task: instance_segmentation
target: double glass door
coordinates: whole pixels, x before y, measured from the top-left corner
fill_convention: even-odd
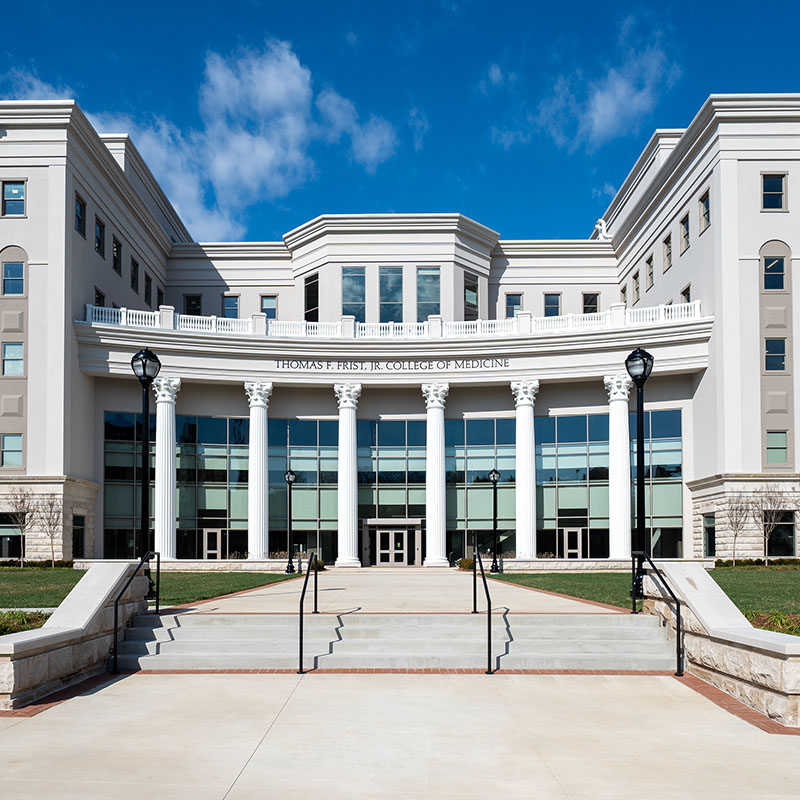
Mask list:
[[[378,566],[408,565],[408,552],[409,538],[407,529],[378,529],[376,533],[377,551],[377,558],[376,562]]]

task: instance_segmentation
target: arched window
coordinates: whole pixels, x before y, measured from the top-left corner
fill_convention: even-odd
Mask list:
[[[761,291],[774,292],[789,291],[790,285],[790,275],[791,253],[790,248],[784,242],[777,240],[766,242],[759,251],[760,259],[760,277],[759,282]]]

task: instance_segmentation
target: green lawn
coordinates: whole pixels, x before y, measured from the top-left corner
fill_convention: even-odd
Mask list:
[[[292,577],[281,573],[247,573],[243,572],[217,573],[166,572],[161,574],[161,607],[184,604],[259,587],[285,580]]]

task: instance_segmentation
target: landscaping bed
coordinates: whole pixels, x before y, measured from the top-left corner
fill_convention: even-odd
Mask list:
[[[36,612],[8,611],[10,612],[0,612],[0,636],[29,630],[41,627],[50,615],[46,613]]]

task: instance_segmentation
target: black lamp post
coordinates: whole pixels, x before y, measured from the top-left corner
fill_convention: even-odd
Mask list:
[[[626,359],[626,368],[637,389],[637,406],[636,417],[637,427],[636,490],[637,530],[637,546],[638,556],[637,571],[632,591],[634,604],[636,597],[641,597],[641,584],[644,559],[643,553],[650,553],[650,543],[646,539],[645,496],[644,432],[644,386],[652,371],[654,360],[653,356],[641,348],[637,348]]]
[[[150,525],[150,436],[149,389],[160,370],[161,364],[156,354],[145,348],[135,354],[131,360],[132,370],[142,386],[142,437],[141,468],[141,498],[140,521],[141,557],[149,551]]]
[[[296,475],[290,468],[284,475],[287,486],[287,524],[288,546],[288,556],[287,565],[285,569],[285,574],[292,574],[296,571],[293,562],[292,522],[292,491],[293,485],[296,480]]]
[[[498,561],[498,541],[497,518],[497,484],[500,478],[500,474],[495,467],[488,474],[489,479],[492,483],[493,487],[493,560],[490,569],[490,573],[500,573]]]

